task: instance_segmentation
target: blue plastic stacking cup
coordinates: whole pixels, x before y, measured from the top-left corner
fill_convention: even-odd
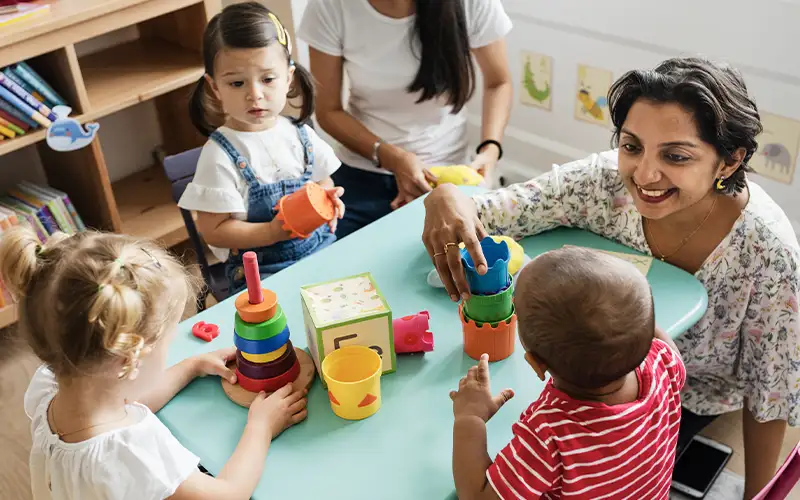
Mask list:
[[[461,260],[465,270],[470,289],[473,294],[488,295],[497,293],[507,288],[509,284],[508,263],[510,259],[510,251],[505,241],[497,242],[487,235],[480,243],[488,268],[486,274],[479,276],[473,261],[466,248],[461,249]]]

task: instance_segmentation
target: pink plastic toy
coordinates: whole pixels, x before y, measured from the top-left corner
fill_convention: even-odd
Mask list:
[[[192,327],[192,334],[196,337],[209,343],[219,335],[219,328],[216,324],[206,323],[201,321],[196,323]]]
[[[263,300],[260,281],[260,275],[256,253],[249,251],[243,255],[243,264],[248,292],[248,299],[251,304],[260,304]]]
[[[393,320],[394,342],[396,353],[429,352],[433,350],[434,344],[433,333],[429,331],[429,323],[430,315],[428,311],[422,311],[418,313],[399,318]]]

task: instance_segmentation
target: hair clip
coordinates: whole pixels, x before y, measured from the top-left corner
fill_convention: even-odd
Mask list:
[[[41,255],[43,251],[43,248],[41,244],[36,244],[35,250],[35,254],[37,257]]]
[[[99,284],[98,286],[97,293],[103,292],[102,291],[106,286],[106,284]]]
[[[145,248],[141,247],[140,249],[151,259],[153,263],[158,269],[162,268],[160,261]]]
[[[125,267],[125,263],[123,259],[120,257],[119,257],[114,260],[114,263],[118,265],[120,268],[124,268]]]

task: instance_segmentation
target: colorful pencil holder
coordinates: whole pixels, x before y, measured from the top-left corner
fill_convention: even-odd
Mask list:
[[[509,286],[508,264],[510,257],[510,252],[507,244],[503,241],[498,242],[488,236],[481,240],[480,244],[487,264],[487,272],[483,275],[478,274],[473,261],[466,248],[461,249],[461,260],[464,267],[468,283],[472,294],[495,294]]]
[[[316,183],[310,182],[293,193],[281,198],[275,208],[278,212],[276,217],[283,222],[283,228],[288,231],[296,238],[306,238],[319,227],[335,217],[335,207],[332,201],[324,189]]]
[[[514,352],[516,337],[517,318],[513,308],[509,317],[501,321],[492,323],[484,322],[477,322],[464,314],[463,304],[459,306],[459,315],[462,322],[462,326],[465,354],[478,361],[483,353],[488,354],[490,362],[498,361],[507,358]]]
[[[258,323],[252,323],[244,321],[238,313],[235,314],[235,323],[234,328],[237,334],[242,338],[248,340],[266,340],[279,334],[287,327],[287,320],[282,309],[278,304],[276,313],[268,320]]]
[[[497,293],[486,295],[477,294],[473,293],[464,305],[464,312],[467,317],[479,322],[497,322],[509,317],[513,311],[513,278],[508,276],[508,286]]]
[[[333,412],[339,417],[349,420],[358,420],[366,418],[377,412],[381,406],[380,377],[382,369],[382,363],[380,355],[374,350],[364,346],[353,345],[341,347],[333,351],[324,358],[321,365],[321,371],[327,385],[329,398]]]

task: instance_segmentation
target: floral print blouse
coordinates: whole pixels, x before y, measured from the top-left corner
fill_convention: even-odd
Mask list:
[[[750,411],[758,421],[785,420],[792,426],[800,425],[800,315],[797,308],[800,295],[800,247],[789,220],[763,189],[749,181],[750,199],[730,232],[706,260],[695,275],[708,291],[708,308],[701,320],[676,340],[688,372],[688,380],[681,397],[685,408],[699,415],[717,415],[741,409],[746,399]],[[643,253],[652,255],[645,238],[640,216],[617,171],[617,151],[609,151],[561,166],[554,166],[551,172],[528,181],[474,197],[481,221],[490,234],[507,235],[518,239],[561,226],[581,228],[618,242]]]

